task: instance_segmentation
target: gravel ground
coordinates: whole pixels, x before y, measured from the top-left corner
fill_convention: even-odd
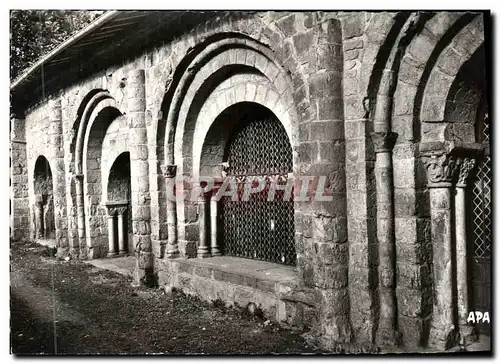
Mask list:
[[[167,295],[160,289],[132,288],[129,279],[116,273],[100,269],[79,261],[63,261],[55,259],[48,248],[30,242],[12,242],[11,247],[11,348],[12,354],[137,354],[167,354],[171,355],[194,354],[318,354],[318,350],[308,347],[299,333],[283,329],[235,309],[230,310],[205,303],[178,292]]]

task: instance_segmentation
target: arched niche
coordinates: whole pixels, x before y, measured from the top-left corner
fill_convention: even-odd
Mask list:
[[[49,162],[44,156],[39,156],[36,161],[34,171],[34,186],[35,200],[36,204],[35,209],[41,209],[41,218],[35,218],[35,230],[37,233],[36,237],[44,239],[55,239],[55,220],[53,194],[53,180],[52,173]],[[34,216],[37,216],[36,211]]]

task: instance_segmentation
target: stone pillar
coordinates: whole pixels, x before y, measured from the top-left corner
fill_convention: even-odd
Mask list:
[[[453,155],[443,154],[423,155],[423,160],[426,170],[430,195],[431,234],[433,258],[433,309],[429,339],[429,346],[438,350],[446,350],[455,345],[457,333],[455,322],[453,299],[452,246],[452,206],[451,193],[454,179],[457,173],[459,162]]]
[[[115,226],[115,216],[116,212],[115,208],[108,207],[107,209],[108,217],[108,252],[107,256],[112,257],[117,255],[116,247]]]
[[[29,239],[30,221],[30,213],[28,189],[28,176],[27,159],[25,135],[25,119],[17,117],[11,117],[11,123],[10,146],[10,192],[11,214],[10,218],[11,236],[14,240],[25,240]]]
[[[35,238],[38,239],[43,239],[44,237],[43,215],[43,197],[40,193],[35,196],[35,219],[36,229]]]
[[[376,189],[377,201],[377,232],[379,263],[378,267],[379,301],[380,314],[376,339],[378,345],[397,345],[400,337],[397,330],[397,314],[395,290],[395,244],[394,221],[394,210],[392,150],[397,138],[397,134],[392,132],[373,132],[371,135],[376,155],[375,168]]]
[[[218,202],[216,198],[216,194],[217,190],[214,189],[210,198],[210,248],[211,256],[220,256],[221,254],[218,242]]]
[[[472,158],[464,158],[460,168],[458,180],[456,186],[455,203],[456,259],[457,295],[458,319],[460,334],[460,342],[463,345],[472,341],[473,326],[468,324],[467,321],[469,310],[468,302],[467,251],[466,211],[465,202],[465,192],[468,180],[475,165],[475,160]]]
[[[69,255],[67,220],[66,191],[65,169],[63,135],[61,100],[59,99],[49,100],[49,115],[50,125],[49,129],[50,159],[52,161],[53,185],[53,194],[54,214],[55,232],[58,250],[57,253],[60,258]]]
[[[149,173],[148,148],[147,130],[145,119],[146,100],[145,89],[145,74],[143,69],[135,69],[128,72],[125,89],[126,93],[126,99],[127,115],[129,130],[129,141],[131,169],[131,204],[133,237],[136,259],[136,267],[134,275],[134,284],[138,286],[141,282],[147,285],[152,278],[153,270],[152,248],[151,243],[151,224]]]
[[[85,228],[85,218],[84,205],[83,182],[83,174],[74,174],[76,195],[77,213],[77,222],[79,241],[79,246],[80,254],[86,255],[89,253],[91,246],[86,247]]]
[[[209,214],[208,210],[209,202],[209,198],[206,193],[202,193],[198,201],[198,208],[199,230],[199,243],[197,251],[197,257],[201,258],[205,258],[210,257],[210,252],[208,242],[209,231],[208,228],[208,222]]]
[[[125,244],[126,240],[125,239],[126,233],[127,235],[125,224],[125,220],[127,208],[125,207],[120,207],[116,209],[117,213],[117,217],[118,223],[117,227],[118,233],[118,238],[119,254],[124,256],[127,252],[127,248]]]
[[[167,221],[167,232],[168,236],[167,238],[166,257],[171,259],[179,257],[179,251],[177,243],[177,226],[176,203],[174,196],[169,196],[169,192],[171,195],[174,191],[174,186],[171,185],[175,183],[176,169],[176,165],[162,165],[162,171],[165,178],[165,185],[167,189],[166,203]]]

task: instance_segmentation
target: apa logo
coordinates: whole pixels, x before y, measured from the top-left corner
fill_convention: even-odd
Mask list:
[[[489,312],[474,311],[470,311],[467,319],[467,323],[486,323],[484,322],[490,323],[490,321]]]

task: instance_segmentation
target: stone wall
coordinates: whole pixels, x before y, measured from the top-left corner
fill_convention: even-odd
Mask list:
[[[53,197],[52,201],[54,218],[55,232],[54,236],[60,249],[58,254],[65,255],[68,246],[66,213],[67,209],[66,201],[65,176],[64,168],[65,168],[64,154],[62,148],[61,112],[60,101],[52,99],[43,105],[39,105],[26,115],[25,123],[26,135],[27,171],[26,169],[29,202],[32,211],[31,220],[35,220],[33,213],[35,202],[35,165],[38,158],[42,156],[47,160],[52,176]],[[31,226],[31,232],[30,236],[34,238],[34,226]]]
[[[30,207],[28,193],[28,181],[25,130],[25,120],[14,117],[11,121],[10,166],[10,180],[11,226],[10,234],[12,239],[17,240],[29,239],[30,225]]]
[[[166,257],[195,258],[199,246],[200,224],[198,203],[167,202],[165,182],[176,168],[179,176],[220,173],[223,134],[215,135],[211,125],[224,110],[238,102],[255,102],[272,111],[284,126],[293,149],[293,176],[327,176],[325,188],[334,201],[295,202],[295,216],[298,284],[317,293],[317,324],[311,329],[325,348],[339,343],[380,344],[402,340],[408,346],[426,345],[436,300],[432,285],[440,252],[432,252],[431,206],[425,165],[421,160],[420,141],[449,137],[436,131],[451,117],[460,140],[470,136],[472,113],[477,107],[483,92],[458,71],[471,59],[484,39],[482,17],[472,13],[427,13],[263,12],[254,14],[224,15],[196,26],[187,33],[142,55],[130,55],[123,64],[100,72],[31,106],[23,119],[12,119],[11,170],[12,236],[19,239],[26,236],[35,201],[34,168],[37,157],[46,156],[53,174],[55,234],[61,253],[89,259],[107,253],[107,225],[103,203],[118,196],[109,196],[109,172],[115,159],[123,152],[130,152],[130,210],[133,246],[137,261],[135,283],[146,281],[156,274],[160,282],[168,282],[169,270],[176,269]],[[387,328],[390,338],[380,334]]]

